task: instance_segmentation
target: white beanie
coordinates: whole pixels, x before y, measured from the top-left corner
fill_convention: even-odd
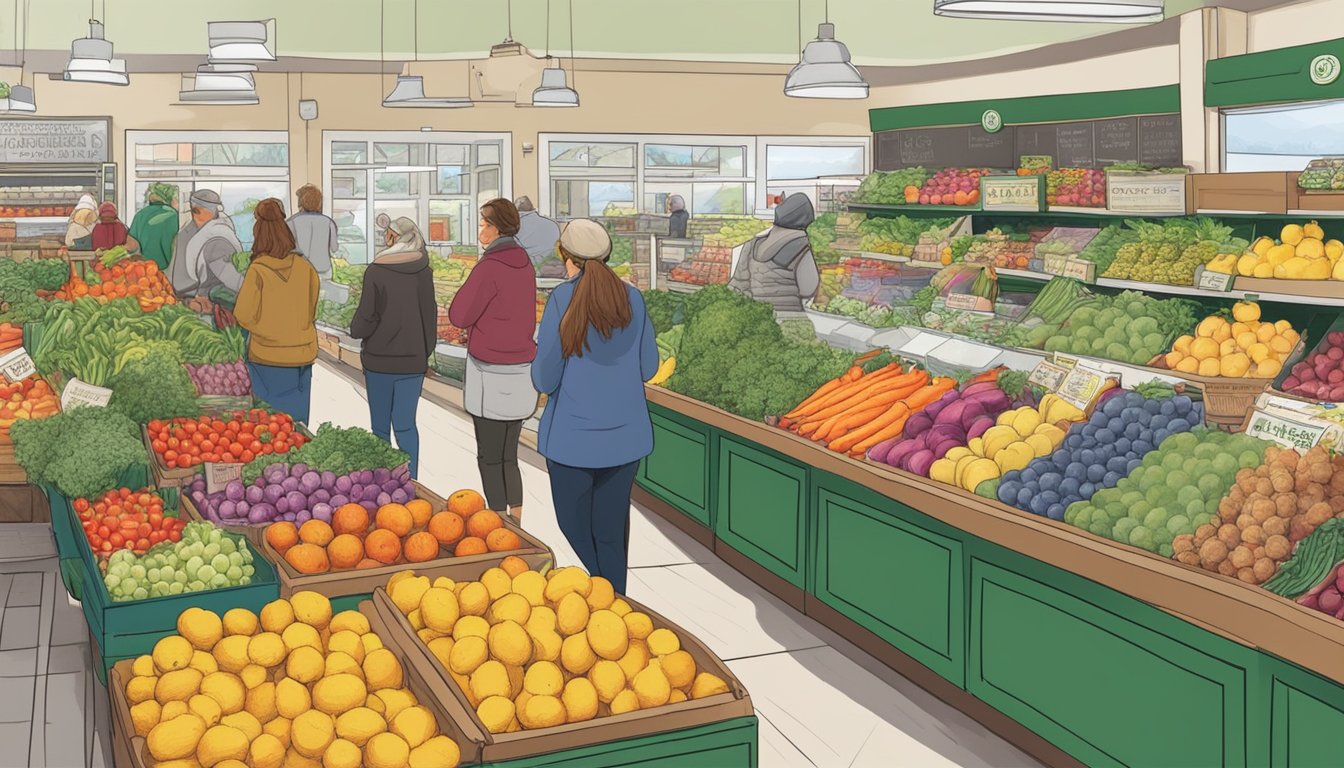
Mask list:
[[[610,255],[612,247],[610,236],[605,227],[598,223],[589,219],[578,219],[569,222],[563,227],[559,242],[560,246],[573,257],[580,260],[606,260]]]

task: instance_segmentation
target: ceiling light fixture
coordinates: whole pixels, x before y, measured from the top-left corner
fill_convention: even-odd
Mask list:
[[[543,70],[539,86],[533,91],[532,104],[537,107],[578,107],[580,103],[578,92],[568,84],[565,70],[561,67],[548,67]],[[572,0],[570,0],[569,11],[569,27],[571,62],[571,71],[574,71],[574,58]],[[549,64],[550,57],[549,53],[551,20],[550,9],[550,0],[547,0],[547,11],[546,20],[547,30],[546,57]]]
[[[397,79],[392,91],[382,100],[382,106],[388,108],[466,108],[473,107],[474,103],[470,98],[460,97],[429,97],[425,95],[423,77],[418,75],[400,74]],[[414,16],[413,20],[414,38],[414,61],[418,62],[418,0],[413,0]],[[382,38],[380,30],[380,61],[385,54],[382,49]]]
[[[113,44],[105,39],[103,23],[96,19],[89,19],[89,36],[73,41],[71,47],[71,56],[62,75],[65,81],[125,86],[129,84],[125,61],[113,58]]]
[[[945,17],[1029,21],[1108,23],[1137,24],[1163,21],[1164,16],[1164,0],[934,0],[934,14]]]
[[[234,63],[252,61],[276,61],[276,55],[268,45],[274,19],[263,21],[228,21],[207,23],[209,47],[208,59],[210,63]]]
[[[829,1],[825,7],[825,22],[819,25],[817,37],[803,48],[800,61],[786,76],[784,92],[789,97],[832,99],[862,99],[868,97],[869,87],[860,72],[853,66],[847,46],[835,39],[834,25],[829,22]],[[799,4],[800,30],[801,37],[801,0]]]
[[[188,88],[186,75],[183,79],[183,89],[178,93],[181,102],[194,104],[239,105],[254,105],[259,103],[251,67],[247,65],[209,64],[199,66]]]
[[[24,13],[22,47],[18,65],[20,70],[20,83],[9,86],[4,98],[0,98],[0,114],[31,114],[36,112],[36,106],[34,93],[32,87],[22,85],[26,63],[26,46],[28,19],[28,3],[24,1]],[[20,49],[18,16],[19,10],[19,1],[15,1],[14,47],[16,51]]]

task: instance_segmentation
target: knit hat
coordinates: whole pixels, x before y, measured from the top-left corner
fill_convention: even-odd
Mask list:
[[[610,235],[602,225],[589,219],[579,219],[568,222],[562,229],[559,243],[562,248],[575,259],[584,260],[606,260],[610,255],[612,247]]]
[[[212,190],[205,189],[193,192],[189,198],[189,203],[194,206],[204,209],[219,212],[223,212],[223,206],[218,193]]]

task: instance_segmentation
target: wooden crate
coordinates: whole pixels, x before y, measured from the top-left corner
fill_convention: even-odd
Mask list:
[[[31,484],[0,484],[0,523],[22,523],[47,522],[51,519],[47,499],[40,489]]]
[[[1269,214],[1285,214],[1292,206],[1289,199],[1295,195],[1296,183],[1291,174],[1279,172],[1258,172],[1254,173],[1221,173],[1191,174],[1188,179],[1187,192],[1187,209],[1193,211],[1230,211]]]
[[[0,437],[0,484],[20,484],[28,482],[26,472],[17,463],[14,444],[11,438],[7,434]]]

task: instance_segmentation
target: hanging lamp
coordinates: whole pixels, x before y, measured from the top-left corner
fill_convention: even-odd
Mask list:
[[[862,99],[868,97],[869,87],[860,72],[853,66],[847,46],[835,39],[834,25],[829,22],[829,2],[826,2],[825,21],[819,25],[817,37],[803,48],[800,61],[786,76],[784,92],[789,97],[831,99]]]
[[[460,97],[429,97],[425,95],[423,77],[418,75],[399,74],[393,88],[381,102],[383,107],[390,108],[466,108],[473,107],[474,103],[470,98]],[[414,0],[414,61],[418,62],[418,0]],[[383,56],[381,30],[380,32],[380,62]],[[380,9],[385,7],[380,3]]]
[[[73,41],[71,47],[71,56],[62,75],[65,81],[125,86],[129,84],[125,61],[120,59],[113,59],[113,44],[105,39],[103,23],[93,18],[89,22],[89,36]]]
[[[540,83],[532,95],[532,105],[538,107],[578,107],[580,103],[578,92],[568,84],[566,74],[563,67],[548,67],[543,70]],[[547,33],[546,57],[549,64],[550,23],[550,0],[547,0]],[[571,68],[573,70],[572,0],[569,9]]]
[[[270,29],[275,20],[265,21],[241,21],[207,22],[209,52],[208,59],[211,64],[230,63],[238,63],[252,61],[276,61],[276,56],[268,45],[271,36]]]
[[[26,65],[26,45],[28,18],[25,8],[23,27],[22,52],[19,59],[20,83],[7,86],[4,97],[0,99],[0,114],[32,114],[36,112],[35,96],[32,87],[23,85],[22,81],[24,77]],[[14,47],[16,51],[20,49],[19,34],[19,28],[16,22],[14,30]],[[16,3],[15,11],[17,23],[18,7]]]
[[[1163,21],[1164,16],[1164,0],[934,0],[934,13],[939,16],[961,18],[1030,21],[1137,24]]]

